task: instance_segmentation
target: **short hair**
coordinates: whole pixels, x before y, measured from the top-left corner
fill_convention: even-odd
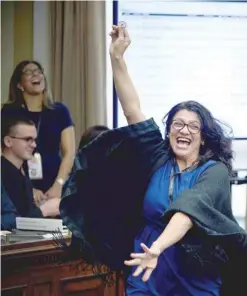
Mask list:
[[[31,120],[24,116],[13,116],[9,117],[3,116],[1,118],[1,147],[4,148],[5,146],[4,142],[4,138],[10,134],[14,127],[15,127],[21,124],[32,126],[35,126],[35,123]]]
[[[104,132],[109,130],[110,129],[106,126],[102,125],[96,125],[87,129],[83,134],[80,141],[78,149],[80,149],[85,146],[99,135]]]

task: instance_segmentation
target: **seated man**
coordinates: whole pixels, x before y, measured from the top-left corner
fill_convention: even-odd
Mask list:
[[[6,229],[10,230],[16,227],[16,217],[20,216],[25,217],[38,217],[55,216],[59,214],[59,207],[60,199],[54,198],[47,201],[39,207],[35,205],[33,197],[33,190],[31,182],[28,176],[23,169],[23,165],[25,161],[32,159],[34,150],[36,147],[36,142],[37,132],[34,123],[28,119],[21,117],[16,118],[2,119],[1,130],[1,144],[2,148],[1,165],[1,191],[2,195],[1,202],[1,229]]]

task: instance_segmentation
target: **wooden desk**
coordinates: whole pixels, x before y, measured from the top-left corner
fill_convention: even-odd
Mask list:
[[[84,261],[80,259],[71,259],[71,254],[67,251],[54,246],[52,241],[41,241],[25,243],[19,243],[2,246],[2,252],[1,256],[2,262],[2,296],[56,296],[61,295],[66,296],[70,295],[77,296],[124,296],[122,277],[114,275],[116,283],[109,287],[104,284],[101,278],[92,273],[90,267],[85,267]]]

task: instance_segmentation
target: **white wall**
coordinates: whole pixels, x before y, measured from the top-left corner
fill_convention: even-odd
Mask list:
[[[34,1],[33,14],[33,59],[39,61],[43,65],[48,81],[49,85],[51,85],[51,76],[52,78],[51,69],[51,38],[50,36],[51,32],[50,9],[50,1]]]
[[[109,54],[109,48],[111,40],[110,36],[107,34],[109,34],[112,27],[113,21],[113,1],[111,0],[107,0],[109,1],[105,1],[106,9],[106,36],[107,40],[106,45],[107,46],[106,51],[106,92],[107,112],[107,126],[110,128],[114,127],[113,126],[113,80],[111,64]]]

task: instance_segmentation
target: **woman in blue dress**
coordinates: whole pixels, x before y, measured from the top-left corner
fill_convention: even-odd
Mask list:
[[[205,141],[210,141],[203,132],[203,121],[212,121],[212,127],[214,121],[208,111],[198,104],[192,102],[176,105],[169,113],[166,123],[166,135],[174,156],[154,173],[147,189],[143,204],[143,213],[145,221],[145,226],[135,238],[134,251],[131,255],[132,259],[124,262],[129,266],[137,266],[129,276],[127,280],[126,291],[126,296],[148,295],[163,296],[207,296],[211,295],[218,296],[220,292],[221,282],[219,271],[209,268],[203,268],[186,261],[186,255],[177,244],[188,232],[192,232],[193,224],[192,218],[181,212],[175,212],[165,229],[161,217],[171,203],[175,201],[182,192],[193,187],[202,174],[210,167],[216,164],[216,160],[208,160],[201,164],[200,157],[204,149]],[[135,124],[146,119],[141,111],[138,97],[127,73],[123,55],[130,42],[126,29],[114,26],[111,33],[112,41],[110,50],[115,86],[125,115],[129,124]],[[221,153],[228,152],[225,163],[230,169],[231,154],[229,146]],[[192,240],[201,240],[192,234],[188,238]],[[228,170],[225,166],[225,175]],[[221,133],[220,127],[218,125],[219,133]]]
[[[202,296],[211,295],[218,296],[221,285],[221,279],[218,272],[212,269],[206,269],[195,265],[191,262],[186,262],[186,255],[179,245],[174,245],[192,226],[192,221],[180,213],[176,215],[170,220],[169,227],[164,228],[164,224],[161,218],[163,214],[169,206],[169,185],[171,173],[174,177],[174,187],[172,196],[172,200],[176,200],[179,194],[185,190],[192,188],[196,181],[206,169],[215,164],[215,161],[208,161],[204,164],[198,167],[194,167],[189,170],[181,171],[178,164],[179,162],[171,160],[159,169],[154,174],[150,183],[144,199],[143,209],[146,225],[140,232],[135,239],[134,250],[136,254],[132,254],[133,260],[124,262],[128,265],[139,265],[134,274],[129,275],[127,282],[127,295],[169,295],[174,296],[191,295]],[[174,173],[171,172],[174,167]],[[147,253],[142,254],[143,251]]]
[[[1,111],[2,121],[5,117],[24,116],[33,121],[36,126],[38,135],[36,144],[37,144],[36,152],[37,159],[41,161],[42,173],[34,177],[30,176],[34,187],[34,197],[38,203],[45,199],[55,197],[61,198],[62,187],[70,172],[72,167],[75,151],[75,142],[74,127],[70,113],[68,109],[64,104],[53,101],[49,91],[46,77],[42,66],[39,62],[30,60],[24,60],[17,65],[10,80],[9,93],[9,99],[4,104]],[[22,141],[17,139],[15,141]]]
[[[239,227],[232,214],[230,196],[230,180],[232,153],[229,139],[224,133],[221,126],[206,108],[194,101],[183,102],[173,107],[165,118],[165,138],[164,141],[158,127],[152,119],[146,120],[141,110],[138,96],[130,78],[123,56],[126,49],[130,43],[128,33],[124,27],[112,26],[110,54],[116,90],[125,115],[129,125],[105,132],[79,151],[76,156],[72,173],[66,185],[60,205],[60,212],[64,222],[79,242],[84,259],[94,263],[100,262],[116,269],[122,269],[125,262],[126,280],[126,296],[220,296],[225,291],[229,293],[223,295],[245,295],[235,291],[240,287],[235,280],[240,263],[247,262],[247,236],[245,231]],[[227,282],[224,270],[234,271]],[[228,262],[238,262],[230,266]]]

